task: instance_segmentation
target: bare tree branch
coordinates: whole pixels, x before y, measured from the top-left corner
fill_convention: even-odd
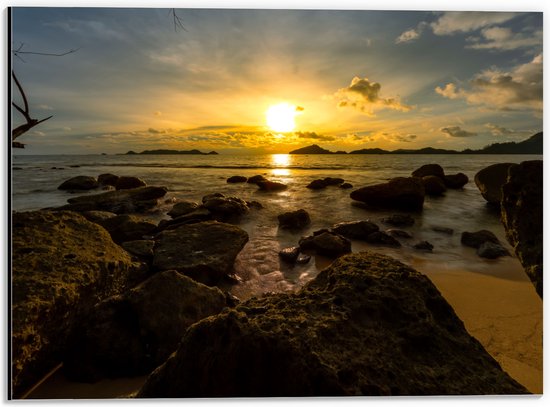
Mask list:
[[[182,29],[187,32],[188,31],[183,24],[183,20],[178,16],[175,8],[171,8],[169,12],[173,19],[174,29],[175,32],[177,32],[178,28]]]
[[[13,55],[25,62],[21,57],[20,55],[22,54],[31,55],[52,56],[64,56],[75,52],[79,50],[79,48],[75,49],[71,49],[65,52],[59,53],[49,53],[41,52],[27,51],[23,51],[24,43],[23,43],[16,49],[12,50]]]

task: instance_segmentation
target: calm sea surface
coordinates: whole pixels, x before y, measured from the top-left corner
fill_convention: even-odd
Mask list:
[[[485,260],[478,257],[473,249],[460,245],[460,234],[464,231],[491,230],[505,243],[504,230],[496,213],[488,209],[473,180],[475,173],[490,164],[501,162],[517,162],[543,158],[539,156],[503,155],[281,155],[225,155],[207,156],[185,155],[159,155],[13,156],[12,187],[12,207],[16,212],[63,205],[72,194],[57,190],[57,186],[67,179],[79,175],[97,176],[103,173],[140,177],[150,185],[165,186],[170,190],[165,198],[188,199],[200,202],[202,196],[215,192],[261,202],[265,209],[252,211],[239,225],[249,233],[250,241],[236,259],[235,271],[243,282],[233,287],[233,293],[242,298],[268,291],[281,291],[295,289],[311,279],[331,261],[320,256],[312,259],[309,264],[290,266],[280,262],[277,253],[281,248],[296,245],[300,237],[338,222],[369,219],[379,224],[382,230],[389,228],[380,223],[380,219],[396,211],[368,211],[351,205],[350,191],[332,187],[317,191],[307,190],[306,185],[314,179],[330,176],[343,178],[356,188],[385,181],[395,176],[409,176],[411,172],[423,164],[438,163],[450,174],[464,172],[471,179],[463,190],[449,190],[444,197],[426,197],[423,213],[413,214],[417,223],[407,230],[415,237],[409,241],[402,239],[403,248],[370,247],[362,242],[353,242],[353,251],[369,249],[388,254],[428,274],[452,269],[489,274],[499,278],[499,268],[521,268],[517,259],[511,257],[494,260]],[[289,188],[283,192],[273,193],[260,192],[254,184],[226,184],[226,178],[233,175],[251,176],[261,173],[270,179],[288,184]],[[278,229],[277,214],[302,208],[307,209],[313,222],[308,229],[295,233]],[[414,250],[412,244],[425,239],[434,245],[433,253],[425,253]],[[171,202],[161,205],[160,210],[147,215],[157,220],[169,217],[165,214],[173,206]],[[453,236],[432,231],[433,226],[449,227],[455,230]]]

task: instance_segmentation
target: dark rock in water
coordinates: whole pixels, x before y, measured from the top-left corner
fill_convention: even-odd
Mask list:
[[[308,212],[303,209],[298,209],[300,210],[285,213],[278,215],[279,227],[286,229],[301,229],[309,225],[311,222]]]
[[[400,247],[401,243],[394,238],[394,237],[386,233],[381,231],[377,231],[369,235],[366,239],[367,242],[374,244],[384,245],[396,247]]]
[[[115,190],[132,189],[146,186],[146,182],[136,177],[132,177],[122,176],[123,177],[119,177],[115,185]]]
[[[481,257],[492,259],[495,259],[499,257],[506,256],[510,255],[504,247],[499,244],[492,243],[492,242],[487,241],[481,244],[477,250],[477,254]]]
[[[412,176],[422,178],[428,176],[435,176],[443,180],[445,176],[443,168],[440,165],[436,164],[427,164],[422,166],[416,170],[412,172]]]
[[[446,175],[445,174],[444,181],[445,185],[447,188],[454,189],[459,189],[461,188],[469,182],[469,179],[467,175],[463,173],[456,173],[458,174]]]
[[[345,238],[334,233],[326,232],[300,239],[299,244],[301,250],[314,250],[317,254],[334,258],[351,252],[351,242]]]
[[[278,253],[280,258],[284,261],[290,263],[295,263],[300,253],[300,247],[291,247],[283,249]]]
[[[397,229],[390,229],[385,232],[389,235],[396,238],[405,238],[409,239],[413,237],[409,232],[403,230]]]
[[[98,187],[98,181],[94,177],[86,176],[77,176],[65,181],[60,185],[58,187],[59,190],[88,190],[93,189]]]
[[[82,216],[83,216],[88,220],[91,222],[96,223],[101,225],[101,224],[107,220],[117,216],[116,214],[111,212],[105,211],[85,211],[87,212],[82,212]]]
[[[119,179],[119,176],[113,174],[107,173],[98,176],[98,181],[100,185],[104,185],[116,186]]]
[[[386,183],[364,187],[351,192],[350,197],[355,200],[363,202],[373,207],[390,208],[397,208],[405,210],[421,210],[423,205],[425,193],[424,186],[421,179],[412,177],[409,178],[400,177],[392,179]]]
[[[157,225],[152,221],[132,215],[123,214],[97,221],[97,223],[104,227],[110,234],[114,242],[120,244],[123,242],[134,240],[141,240],[144,235],[150,235],[157,229]]]
[[[137,396],[141,398],[229,397],[267,397],[389,395],[454,395],[527,394],[527,390],[510,377],[476,339],[467,332],[462,322],[428,278],[406,265],[386,256],[365,252],[342,256],[297,293],[279,293],[251,299],[216,316],[200,321],[187,330],[175,354],[151,374]]]
[[[347,238],[354,239],[362,240],[366,240],[369,235],[379,230],[379,226],[374,223],[369,221],[353,221],[349,222],[343,222],[336,224],[331,227],[331,231]]]
[[[285,190],[287,187],[287,185],[278,182],[270,181],[266,180],[268,181],[260,181],[256,182],[256,184],[262,192],[263,191],[269,191],[267,192]]]
[[[322,179],[317,179],[312,181],[305,187],[307,188],[315,190],[322,189],[326,188],[328,184]]]
[[[446,227],[438,226],[433,226],[431,229],[434,231],[441,233],[452,235],[454,233],[454,229]]]
[[[189,213],[170,220],[161,220],[157,228],[157,232],[173,229],[185,224],[190,224],[202,222],[214,219],[213,218],[212,213],[205,208],[199,208]]]
[[[296,263],[299,264],[306,264],[311,260],[311,256],[304,254],[300,254],[296,260]]]
[[[59,363],[58,355],[64,350],[67,335],[76,321],[80,320],[87,310],[99,301],[124,290],[128,280],[137,268],[126,251],[114,243],[105,229],[73,212],[57,212],[37,211],[13,213],[11,286],[12,298],[12,381],[14,398],[19,397],[55,366]]]
[[[247,182],[248,178],[243,176],[231,176],[225,181],[228,183],[242,183]]]
[[[417,250],[428,251],[432,251],[434,246],[430,243],[427,241],[421,241],[412,246]]]
[[[446,191],[446,187],[442,179],[436,176],[431,175],[429,176],[422,177],[422,181],[425,189],[425,194],[435,196],[442,195]]]
[[[112,212],[117,214],[137,212],[142,212],[153,208],[158,204],[157,200],[166,194],[167,189],[163,187],[157,187],[151,186],[127,190],[113,191],[92,195],[87,195],[68,199],[69,204],[58,208],[52,208],[56,210],[70,210],[79,212],[88,211],[95,211],[95,210]]]
[[[65,374],[71,379],[91,381],[104,377],[126,377],[146,374],[165,361],[171,353],[177,349],[177,345],[188,327],[201,319],[219,313],[226,304],[225,296],[219,289],[207,287],[175,271],[171,270],[156,274],[134,288],[121,295],[111,297],[97,304],[87,316],[81,320],[71,335],[68,348],[64,355],[64,364]]]
[[[415,222],[414,218],[410,215],[406,214],[393,214],[393,215],[383,218],[382,221],[383,223],[401,227],[406,226],[412,226]]]
[[[127,241],[122,243],[121,246],[127,251],[131,254],[146,259],[153,257],[154,240],[134,240],[132,241]]]
[[[344,181],[344,179],[336,177],[327,177],[323,180],[326,184],[327,185],[331,186],[335,185],[339,185],[343,183]]]
[[[461,236],[461,244],[478,249],[483,243],[488,242],[497,244],[501,244],[498,239],[491,231],[485,230],[481,230],[476,232],[463,232]]]
[[[215,198],[223,198],[227,197],[223,194],[221,193],[212,193],[207,195],[206,195],[202,197],[202,203],[206,202],[208,200]]]
[[[203,207],[209,210],[212,214],[214,219],[222,221],[233,217],[237,217],[248,213],[249,209],[245,201],[237,197],[227,197],[213,197],[204,201],[203,203]]]
[[[199,205],[195,202],[191,201],[179,201],[181,202],[177,202],[167,214],[172,218],[176,218],[180,216],[185,215],[197,209]]]
[[[345,182],[346,183],[341,184],[339,187],[343,189],[349,189],[353,188],[353,185],[349,183]]]
[[[79,165],[71,165],[69,167],[74,168],[78,168],[81,166]]]
[[[248,240],[248,234],[243,230],[233,225],[212,221],[198,223],[180,226],[172,230],[166,230],[160,233],[154,249],[153,267],[159,271],[170,270],[174,269],[183,273],[198,281],[208,285],[215,285],[226,275],[232,271],[235,259]]]
[[[247,204],[249,208],[258,209],[263,209],[263,205],[259,202],[254,200],[252,201],[246,201],[246,205]]]
[[[261,181],[267,181],[267,177],[266,179],[263,175],[254,175],[256,176],[249,177],[247,181],[247,183],[250,183],[255,184]]]
[[[543,293],[543,269],[542,265],[543,257],[543,163],[540,159],[532,161],[526,161],[510,168],[508,180],[502,187],[501,219],[506,231],[506,238],[514,249],[527,274],[535,286],[537,292],[542,299]]]
[[[488,166],[476,173],[474,179],[476,185],[485,199],[492,204],[499,205],[502,197],[502,193],[501,191],[502,187],[507,181],[509,168],[516,164],[508,163],[499,163]]]

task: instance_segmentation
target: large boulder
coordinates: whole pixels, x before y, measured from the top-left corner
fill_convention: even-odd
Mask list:
[[[379,227],[374,223],[367,220],[357,221],[343,222],[336,224],[331,227],[331,231],[347,238],[361,240],[366,240],[370,234],[379,231]]]
[[[499,205],[502,197],[502,187],[507,180],[509,168],[516,164],[508,163],[499,163],[488,166],[475,174],[474,179],[476,185],[484,198],[491,204]]]
[[[115,186],[114,184],[116,190],[128,189],[132,189],[146,186],[146,182],[140,179],[140,178],[128,176],[122,176],[117,179]]]
[[[173,206],[171,210],[167,213],[170,217],[175,218],[179,217],[180,216],[185,215],[193,211],[199,207],[198,203],[191,201],[184,200],[177,203]]]
[[[154,249],[153,267],[157,270],[161,271],[174,269],[181,272],[202,283],[209,285],[215,285],[225,276],[231,273],[235,259],[248,240],[248,234],[243,230],[233,225],[212,221],[183,225],[171,230],[166,230],[160,233]]]
[[[432,175],[422,177],[422,181],[425,189],[425,193],[428,195],[437,196],[442,195],[447,189],[443,180],[439,177]]]
[[[461,188],[469,182],[469,179],[467,175],[463,173],[456,173],[458,174],[446,175],[445,174],[444,181],[445,185],[447,188],[454,189],[459,189]]]
[[[75,323],[97,302],[120,292],[125,288],[137,265],[132,262],[128,253],[114,243],[105,229],[74,212],[58,212],[38,211],[13,213],[11,286],[12,298],[12,381],[14,397],[18,397],[60,361],[67,334]]]
[[[404,210],[421,210],[424,202],[425,191],[422,179],[413,177],[408,178],[398,177],[390,180],[389,182],[365,187],[352,191],[350,197],[355,200],[363,202],[369,206],[385,208],[398,208]]]
[[[228,197],[224,196],[222,197],[213,197],[203,201],[203,207],[210,211],[215,219],[221,221],[247,214],[249,210],[247,203],[243,200],[237,197]]]
[[[160,221],[157,230],[157,232],[170,229],[174,229],[182,225],[186,224],[190,224],[202,222],[214,219],[213,218],[212,213],[206,208],[199,207],[191,212],[184,215],[181,215],[173,219],[167,220],[164,219]]]
[[[501,219],[506,231],[506,238],[514,248],[515,252],[529,277],[535,286],[537,293],[543,298],[543,271],[542,267],[543,253],[543,162],[539,160],[523,162],[510,168],[508,181],[502,186]]]
[[[208,287],[172,270],[156,274],[134,288],[122,294],[107,299],[99,303],[76,326],[72,333],[64,358],[65,373],[72,379],[83,381],[94,381],[104,377],[138,376],[146,374],[165,361],[171,353],[175,350],[185,331],[190,325],[206,317],[219,313],[226,304],[224,294],[217,288]]]
[[[125,215],[118,215],[102,220],[96,222],[105,228],[111,236],[114,242],[119,243],[135,240],[141,240],[145,236],[149,236],[153,234],[157,228],[157,225],[153,221],[133,215],[123,214]]]
[[[347,239],[335,233],[324,231],[323,232],[306,237],[300,239],[299,244],[301,250],[309,250],[314,251],[318,254],[325,256],[334,258],[351,252],[351,242]]]
[[[56,208],[52,208],[55,210],[68,210],[80,212],[87,211],[106,211],[118,214],[138,212],[143,212],[153,208],[158,204],[158,199],[162,197],[167,193],[167,189],[163,187],[148,186],[133,189],[116,191],[110,191],[99,194],[81,196],[68,199],[69,204]]]
[[[257,175],[250,177],[247,179],[247,183],[250,183],[255,184],[258,182],[263,181],[267,181],[267,177],[266,179],[263,175]]]
[[[119,181],[119,176],[109,173],[103,173],[105,174],[100,174],[98,177],[98,182],[100,185],[109,186],[116,186],[118,179]]]
[[[311,223],[310,217],[307,211],[303,209],[299,209],[299,210],[288,212],[278,215],[279,228],[288,229],[301,229],[307,226]]]
[[[99,186],[97,179],[93,177],[89,176],[76,176],[65,181],[60,185],[58,187],[59,190],[88,190],[96,188]]]
[[[445,177],[444,171],[442,167],[438,164],[428,164],[424,165],[412,172],[412,176],[422,178],[428,176],[435,176],[443,180]]]
[[[460,319],[426,276],[389,257],[374,253],[364,252],[341,257],[298,292],[274,294],[248,300],[235,308],[199,322],[188,329],[177,350],[168,360],[151,374],[137,396],[143,398],[223,397],[265,397],[391,395],[455,395],[526,394],[527,390],[506,374],[476,339],[469,335]]]
[[[461,238],[461,244],[478,249],[483,243],[488,242],[496,244],[500,244],[500,242],[493,232],[486,230],[482,230],[475,232],[468,232],[466,231],[462,233]]]
[[[259,181],[255,183],[258,187],[260,191],[273,192],[277,191],[281,191],[287,189],[287,185],[284,184],[279,182],[266,180],[264,181]]]

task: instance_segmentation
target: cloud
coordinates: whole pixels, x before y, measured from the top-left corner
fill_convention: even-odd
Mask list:
[[[338,100],[338,107],[352,107],[368,115],[373,116],[375,109],[380,109],[387,108],[406,112],[411,110],[414,107],[405,105],[400,103],[399,98],[382,98],[379,94],[382,86],[376,82],[372,82],[367,78],[354,77],[348,87],[339,89],[333,96]]]
[[[514,33],[508,28],[495,26],[481,30],[482,38],[478,37],[470,37],[466,40],[471,43],[464,48],[472,49],[481,49],[500,50],[504,51],[536,46],[541,46],[543,34],[542,30],[527,33]]]
[[[458,137],[460,138],[477,136],[477,133],[467,131],[458,126],[452,126],[450,127],[446,127],[440,128],[440,131],[452,137]]]
[[[152,128],[147,129],[148,133],[155,134],[162,134],[166,133],[166,130],[160,130]]]
[[[395,43],[398,44],[403,43],[407,43],[415,40],[420,37],[420,36],[424,30],[428,25],[426,22],[420,22],[417,27],[406,31],[401,34],[400,36],[396,38]]]
[[[394,136],[394,140],[400,142],[411,142],[413,141],[418,137],[414,134],[409,134],[407,135],[396,135]]]
[[[296,132],[294,133],[298,138],[311,139],[325,141],[333,141],[336,139],[332,136],[320,135],[314,132]]]
[[[435,92],[449,99],[465,99],[469,104],[482,105],[500,110],[542,110],[543,98],[543,85],[542,54],[538,54],[532,61],[515,67],[509,72],[504,72],[494,68],[486,70],[476,75],[470,82],[470,88],[459,88],[453,83],[446,84],[444,88],[436,87]]]
[[[60,29],[69,33],[88,37],[95,37],[99,39],[108,41],[117,40],[123,40],[127,37],[122,32],[108,26],[103,21],[87,20],[70,19],[65,21],[47,22],[43,25]]]
[[[162,114],[162,112],[160,111],[155,111],[154,114],[156,116],[161,116]]]
[[[441,15],[438,20],[430,24],[432,30],[435,35],[450,35],[461,32],[463,33],[477,30],[481,28],[487,27],[503,23],[510,20],[518,15],[517,13],[501,12],[487,12],[467,11],[453,12],[446,12]]]

